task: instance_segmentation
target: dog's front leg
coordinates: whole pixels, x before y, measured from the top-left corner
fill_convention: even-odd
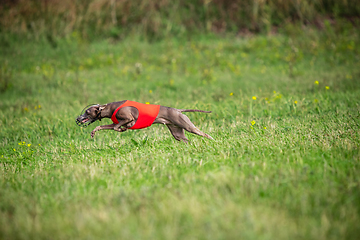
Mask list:
[[[118,124],[115,125],[113,129],[116,131],[121,132],[123,132],[127,130],[128,128],[133,126],[135,122],[135,120],[133,119],[122,119],[124,120],[120,120]]]
[[[96,131],[103,130],[114,130],[114,127],[118,124],[109,124],[111,125],[107,125],[97,126],[91,133],[91,138],[93,138],[96,132]]]
[[[123,132],[127,130],[129,128],[125,127],[121,127],[127,125],[135,120],[123,120],[118,123],[119,124],[114,124],[98,126],[91,132],[91,138],[93,138],[95,134],[96,131],[103,130],[114,130],[119,132]]]

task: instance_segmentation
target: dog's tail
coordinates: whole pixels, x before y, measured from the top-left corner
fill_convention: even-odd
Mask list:
[[[213,111],[206,111],[194,109],[177,109],[181,112],[199,112],[206,113],[210,113]]]

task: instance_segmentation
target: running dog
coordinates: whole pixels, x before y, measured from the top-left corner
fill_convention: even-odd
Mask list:
[[[119,132],[123,132],[129,129],[140,129],[148,127],[155,123],[158,124],[162,124],[166,125],[175,139],[187,143],[189,141],[184,134],[184,130],[197,135],[211,139],[213,139],[209,134],[204,133],[197,128],[183,112],[194,112],[211,113],[211,111],[207,111],[192,109],[176,109],[159,105],[145,104],[127,100],[109,103],[104,105],[95,105],[84,107],[85,112],[81,115],[77,117],[76,122],[79,126],[85,127],[98,120],[100,121],[104,118],[110,118],[114,124],[98,126],[91,132],[91,138],[94,138],[96,132],[100,130],[114,130]]]

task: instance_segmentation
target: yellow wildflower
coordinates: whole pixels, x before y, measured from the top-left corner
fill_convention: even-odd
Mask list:
[[[276,94],[276,91],[273,91],[274,94]]]
[[[328,90],[329,90],[329,86],[325,86],[325,89]]]
[[[299,102],[295,101],[294,100],[294,104],[297,104]]]
[[[32,144],[27,144],[28,147],[32,146],[30,145]]]
[[[264,129],[267,129],[265,126]]]
[[[253,119],[253,121],[251,121],[251,124],[254,125],[256,123]]]
[[[313,82],[317,85],[319,85],[319,81],[317,81]]]
[[[232,92],[228,95],[233,96],[233,92]]]
[[[150,95],[152,92],[152,90],[149,90]]]
[[[257,99],[256,96],[253,96],[252,99],[255,100]]]
[[[144,103],[147,104],[151,104],[148,102]]]

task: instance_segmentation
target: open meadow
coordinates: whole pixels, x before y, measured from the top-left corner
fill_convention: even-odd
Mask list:
[[[358,29],[348,26],[337,28],[329,25],[320,32],[310,27],[295,27],[273,35],[219,36],[209,34],[185,38],[171,38],[150,42],[134,37],[119,41],[110,39],[88,42],[75,32],[55,43],[46,41],[30,42],[24,40],[8,41],[0,50],[0,239],[293,239],[360,239],[360,41]],[[187,144],[175,141],[166,126],[154,125],[146,129],[118,133],[114,131],[99,131],[92,140],[89,133],[99,124],[110,124],[110,118],[81,129],[75,123],[75,119],[86,105],[93,103],[103,104],[124,99],[185,109],[192,108],[212,111],[212,113],[185,113],[198,128],[213,137],[214,141],[186,133],[191,143]]]

